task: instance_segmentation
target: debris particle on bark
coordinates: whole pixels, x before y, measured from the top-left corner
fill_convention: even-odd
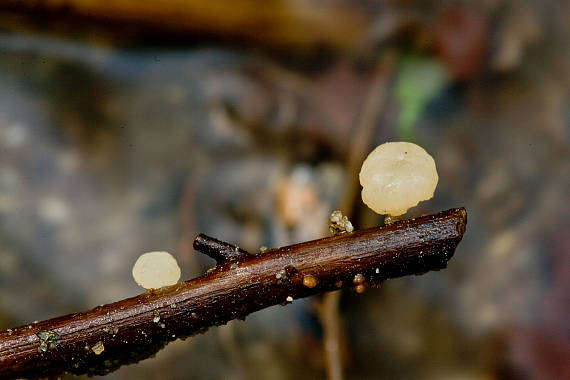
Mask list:
[[[317,282],[316,278],[310,275],[307,275],[303,277],[303,285],[309,288],[314,288],[317,284]]]
[[[337,235],[343,233],[349,233],[354,231],[353,225],[349,220],[347,216],[343,216],[342,212],[340,210],[336,210],[331,213],[329,220],[329,231],[332,236]]]
[[[105,350],[104,345],[102,341],[98,341],[91,349],[95,354],[95,355],[99,355]]]

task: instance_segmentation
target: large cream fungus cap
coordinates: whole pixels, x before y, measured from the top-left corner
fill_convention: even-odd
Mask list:
[[[434,160],[425,150],[416,144],[405,142],[388,142],[377,147],[370,153],[363,163],[359,176],[360,183],[362,187],[362,198],[364,203],[378,214],[387,214],[393,216],[398,216],[403,214],[410,208],[415,206],[421,201],[432,198],[438,181],[438,176]]]

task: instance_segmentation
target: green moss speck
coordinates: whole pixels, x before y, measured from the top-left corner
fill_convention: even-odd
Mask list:
[[[38,348],[38,352],[45,352],[56,347],[59,339],[59,335],[53,331],[42,330],[36,333],[40,341],[40,345]]]

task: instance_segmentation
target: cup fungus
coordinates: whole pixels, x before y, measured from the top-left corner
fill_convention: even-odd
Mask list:
[[[137,260],[134,265],[132,271],[133,278],[138,284],[146,289],[157,289],[166,286],[176,284],[180,278],[181,272],[176,260],[170,253],[162,251],[155,251],[142,254]]]
[[[405,142],[388,142],[377,147],[370,153],[363,163],[359,176],[360,183],[362,187],[362,198],[364,203],[378,214],[386,214],[390,216],[401,216],[410,208],[416,206],[419,202],[432,198],[438,181],[438,176],[434,160],[425,150],[416,144]]]

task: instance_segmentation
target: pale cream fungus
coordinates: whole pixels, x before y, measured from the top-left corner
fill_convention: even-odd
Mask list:
[[[146,289],[157,289],[166,286],[176,284],[180,278],[181,272],[176,260],[172,255],[167,252],[161,251],[156,251],[143,254],[138,258],[133,267],[132,272],[133,278],[138,284]]]
[[[434,159],[422,148],[416,144],[405,142],[389,142],[379,146],[370,153],[363,163],[359,176],[360,183],[363,187],[362,192],[362,198],[364,203],[378,214],[387,214],[393,216],[403,215],[410,208],[416,206],[419,202],[432,198],[438,181],[438,177]]]

